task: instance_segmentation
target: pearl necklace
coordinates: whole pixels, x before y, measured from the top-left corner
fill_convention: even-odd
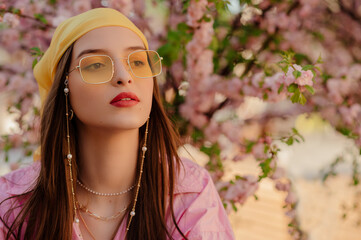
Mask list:
[[[123,191],[116,193],[103,193],[97,192],[89,188],[82,183],[77,179],[77,183],[84,189],[93,194],[101,196],[118,196],[126,193],[133,189],[136,186],[134,185]]]

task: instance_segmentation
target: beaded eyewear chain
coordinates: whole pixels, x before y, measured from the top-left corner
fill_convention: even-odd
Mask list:
[[[74,182],[72,170],[72,155],[70,151],[70,146],[69,123],[69,118],[68,97],[69,93],[68,82],[68,76],[66,76],[66,80],[64,82],[65,86],[64,90],[66,105],[66,116],[67,136],[67,144],[68,150],[67,159],[68,161],[70,178],[72,195],[73,205],[75,218],[75,222],[79,224],[79,219],[77,216],[77,210],[75,194],[74,187]],[[135,209],[139,192],[141,180],[143,172],[143,170],[145,154],[147,150],[147,140],[149,123],[149,119],[148,117],[146,124],[146,128],[145,132],[144,143],[142,147],[142,154],[140,170],[139,177],[137,182],[137,186],[134,201],[131,212],[130,213],[129,221],[128,221],[124,238],[125,239],[131,223],[132,219],[135,215]],[[82,219],[87,229],[94,239],[95,239],[93,235],[89,230],[84,220]]]

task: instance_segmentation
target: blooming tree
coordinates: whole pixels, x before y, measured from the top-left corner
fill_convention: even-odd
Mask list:
[[[274,135],[269,126],[274,119],[290,118],[299,114],[317,112],[339,132],[354,140],[357,146],[361,149],[361,107],[360,103],[361,89],[360,83],[361,73],[361,0],[239,0],[240,12],[231,12],[229,1],[205,0],[163,1],[96,0],[62,1],[52,0],[44,1],[9,0],[0,4],[0,45],[10,59],[0,66],[0,91],[13,93],[8,103],[8,112],[15,115],[19,130],[1,137],[0,146],[6,154],[9,149],[22,146],[26,155],[31,155],[33,147],[39,140],[39,99],[36,83],[32,74],[32,69],[48,46],[55,28],[66,18],[96,7],[109,7],[117,9],[127,15],[146,34],[152,49],[156,49],[164,59],[165,70],[160,80],[166,107],[185,142],[193,144],[210,157],[207,167],[213,178],[227,210],[237,209],[237,203],[243,203],[257,192],[259,182],[266,178],[274,179],[277,190],[288,192],[285,201],[286,214],[291,217],[290,234],[296,239],[308,238],[298,226],[295,210],[297,199],[283,171],[277,165],[278,145],[283,143],[289,145],[304,139],[294,127],[290,133],[280,137]],[[260,176],[236,175],[232,181],[222,181],[224,171],[222,161],[228,158],[239,161],[251,155],[260,167]],[[267,103],[282,103],[288,107],[280,109],[274,108],[252,116],[240,116],[239,110],[249,98],[258,98]],[[353,180],[356,185],[359,180],[358,164],[354,164]],[[259,130],[252,135],[246,134],[246,128],[256,124]],[[154,11],[162,11],[161,17],[154,15]],[[237,149],[230,153],[229,148]]]

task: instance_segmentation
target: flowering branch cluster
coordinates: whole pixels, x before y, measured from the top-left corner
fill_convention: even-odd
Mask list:
[[[55,27],[69,17],[96,7],[112,7],[126,14],[146,35],[152,49],[157,48],[164,61],[166,82],[160,86],[167,108],[185,141],[190,142],[209,156],[208,167],[227,209],[237,209],[237,204],[242,204],[251,196],[255,196],[260,182],[267,177],[273,179],[277,189],[288,192],[285,202],[287,213],[291,218],[291,234],[298,240],[306,237],[300,229],[294,212],[296,201],[288,181],[277,164],[279,144],[291,145],[304,139],[294,128],[288,136],[281,136],[281,143],[277,143],[275,135],[271,130],[273,121],[280,118],[286,119],[302,113],[320,112],[321,116],[341,133],[354,140],[357,146],[361,148],[361,98],[361,51],[359,47],[361,42],[360,0],[342,1],[302,0],[289,1],[285,0],[240,0],[240,11],[235,13],[230,12],[228,1],[207,0],[163,1],[92,0],[66,1],[51,0],[47,1],[10,1],[0,4],[0,45],[7,55],[8,62],[0,63],[0,92],[9,94],[8,111],[16,120],[17,128],[0,139],[0,147],[6,152],[15,147],[24,147],[24,155],[31,155],[32,146],[39,143],[39,98],[35,81],[32,75],[32,69],[48,46]],[[235,175],[233,181],[223,181],[224,171],[222,162],[226,159],[239,161],[249,156],[253,157],[260,169],[259,176]],[[258,99],[266,103],[282,103],[288,106],[287,110],[277,109],[267,109],[261,112],[246,110],[247,101]],[[153,19],[151,12],[160,6],[167,11],[166,19]],[[355,171],[353,179],[358,179],[359,171]],[[146,3],[152,5],[146,9]]]

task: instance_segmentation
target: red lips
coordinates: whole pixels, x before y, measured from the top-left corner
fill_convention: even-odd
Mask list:
[[[128,107],[133,106],[137,104],[138,104],[139,100],[137,96],[134,93],[130,92],[123,92],[119,94],[116,97],[111,100],[110,104],[117,107]]]

